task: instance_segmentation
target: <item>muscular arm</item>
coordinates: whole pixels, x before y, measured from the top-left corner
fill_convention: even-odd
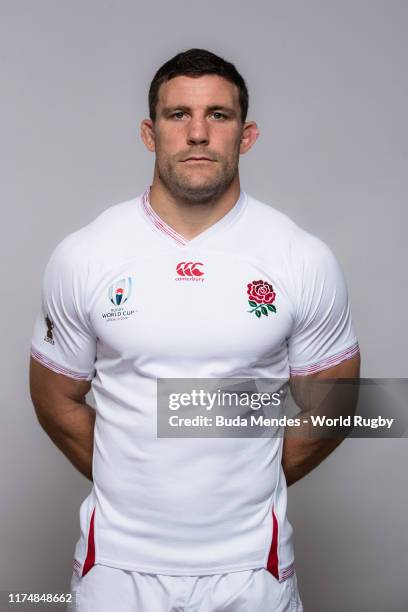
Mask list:
[[[90,382],[76,380],[52,371],[31,358],[30,365],[30,390],[31,396],[39,422],[48,435],[74,466],[88,479],[92,479],[93,435],[94,437],[95,410],[85,402],[85,397],[90,388]]]
[[[342,441],[344,437],[329,438],[323,437],[291,436],[291,428],[286,429],[283,448],[282,464],[288,486],[296,482],[320,464]],[[338,365],[309,376],[295,376],[290,379],[290,385],[293,398],[302,411],[310,412],[314,410],[313,399],[305,389],[305,381],[307,389],[307,380],[341,379],[339,378],[358,379],[360,368],[360,355],[358,354],[354,357],[344,361]],[[357,397],[356,393],[351,393],[349,399],[350,405],[343,410],[343,414],[354,412]]]

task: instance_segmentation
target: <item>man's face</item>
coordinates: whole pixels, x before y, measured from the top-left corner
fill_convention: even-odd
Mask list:
[[[237,87],[232,83],[217,75],[206,75],[195,78],[180,75],[161,85],[156,110],[156,120],[152,126],[154,143],[150,148],[156,152],[156,171],[168,190],[177,197],[193,202],[204,202],[224,193],[237,175],[241,138],[244,126],[242,122]],[[195,160],[191,157],[202,158]]]

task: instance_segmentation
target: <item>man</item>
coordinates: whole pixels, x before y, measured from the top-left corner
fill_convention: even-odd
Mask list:
[[[141,137],[148,150],[156,154],[153,183],[138,197],[106,209],[94,222],[65,238],[54,251],[44,275],[42,310],[35,325],[31,364],[31,394],[40,423],[73,465],[94,483],[80,510],[81,535],[76,547],[71,589],[79,612],[112,610],[158,612],[302,611],[294,566],[292,529],[286,518],[286,487],[305,475],[331,452],[339,441],[289,437],[283,438],[157,438],[156,378],[289,378],[295,395],[300,381],[321,378],[357,378],[359,373],[359,349],[350,314],[345,280],[333,254],[322,241],[299,228],[287,216],[240,190],[238,159],[251,148],[260,133],[255,122],[246,120],[249,95],[244,81],[233,65],[205,50],[193,49],[176,55],[157,71],[149,90],[149,118],[141,122]],[[92,386],[96,410],[85,404],[85,396]]]

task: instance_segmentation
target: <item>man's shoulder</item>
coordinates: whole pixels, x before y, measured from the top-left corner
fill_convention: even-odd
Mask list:
[[[137,204],[140,197],[137,197],[114,204],[106,208],[87,224],[75,230],[63,238],[56,246],[55,251],[57,251],[65,256],[84,256],[103,252],[109,250],[115,250],[116,243],[121,244],[125,241],[128,234],[134,234],[135,226],[137,222]]]
[[[282,211],[280,206],[276,202],[272,203],[261,200],[252,195],[247,192],[248,204],[247,209],[253,220],[261,222],[265,220],[278,222],[290,226],[295,222],[286,214]]]
[[[282,210],[283,206],[279,206],[276,202],[270,203],[264,202],[248,194],[248,201],[246,227],[251,230],[251,235],[259,242],[259,237],[267,243],[276,242],[283,246],[286,246],[295,252],[304,253],[311,252],[315,249],[320,250],[326,246],[322,240],[302,227],[287,214]]]
[[[62,271],[73,271],[78,272],[87,268],[90,262],[106,262],[121,254],[138,233],[137,228],[137,205],[139,196],[110,206],[104,210],[89,223],[70,233],[57,243],[52,252],[48,265],[52,265]]]
[[[112,205],[108,207],[103,211],[89,223],[78,231],[78,237],[85,236],[89,239],[99,241],[106,233],[113,239],[120,239],[124,233],[131,233],[137,220],[137,206],[139,202],[140,196],[138,196]],[[120,235],[116,234],[119,229]]]

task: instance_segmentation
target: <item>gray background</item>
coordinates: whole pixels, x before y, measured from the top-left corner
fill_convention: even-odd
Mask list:
[[[407,282],[405,276],[407,212],[407,45],[408,5],[406,1],[345,0],[331,1],[181,1],[146,3],[114,0],[24,1],[0,2],[1,134],[2,277],[1,288],[2,385],[0,590],[51,590],[68,588],[74,545],[78,536],[78,510],[91,485],[75,471],[39,428],[29,399],[27,379],[28,354],[33,322],[39,307],[41,275],[51,251],[64,236],[88,222],[108,206],[138,195],[152,179],[153,156],[144,149],[139,137],[139,122],[147,113],[147,89],[155,70],[176,52],[193,46],[208,48],[234,62],[247,80],[251,96],[249,118],[257,120],[262,134],[254,149],[240,160],[242,185],[250,194],[283,210],[301,225],[327,242],[336,254],[347,276],[353,313],[363,355],[362,376],[406,377]],[[407,440],[347,440],[323,465],[289,490],[289,515],[295,529],[297,572],[306,612],[402,612],[407,610]]]

